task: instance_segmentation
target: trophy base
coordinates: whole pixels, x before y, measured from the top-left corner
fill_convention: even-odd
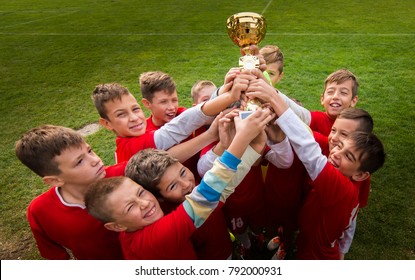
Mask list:
[[[249,54],[239,58],[239,67],[242,69],[250,70],[252,69],[259,68],[259,61],[258,57],[251,55],[249,55]]]

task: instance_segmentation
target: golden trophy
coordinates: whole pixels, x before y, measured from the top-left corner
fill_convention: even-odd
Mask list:
[[[259,67],[259,61],[257,57],[253,56],[250,52],[250,45],[258,45],[262,40],[265,36],[266,30],[266,23],[265,18],[261,15],[256,13],[250,12],[241,12],[243,13],[238,13],[231,16],[227,19],[227,30],[228,34],[232,41],[244,51],[246,55],[240,58],[239,62],[239,66],[243,69],[251,69]]]
[[[227,31],[230,38],[233,42],[245,52],[244,56],[240,57],[239,62],[239,67],[242,69],[253,69],[259,67],[259,59],[255,56],[251,54],[250,45],[258,45],[266,35],[266,22],[264,17],[259,14],[251,12],[241,12],[243,13],[238,13],[231,16],[227,19]],[[240,118],[245,118],[257,108],[261,106],[261,102],[258,99],[248,100],[246,108],[244,108],[245,112],[240,113]]]

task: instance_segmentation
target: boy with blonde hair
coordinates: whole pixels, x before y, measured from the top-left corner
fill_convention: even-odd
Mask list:
[[[208,80],[202,80],[198,81],[192,86],[191,91],[191,95],[193,102],[193,106],[206,101],[210,99],[212,94],[217,88],[216,86],[212,81]]]

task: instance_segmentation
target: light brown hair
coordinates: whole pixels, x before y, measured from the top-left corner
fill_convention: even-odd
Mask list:
[[[202,89],[208,86],[212,86],[216,88],[216,86],[212,81],[208,80],[200,80],[193,85],[191,89],[191,96],[193,100],[194,104],[196,102],[199,94]]]
[[[336,84],[342,83],[348,80],[352,80],[353,83],[352,88],[352,98],[353,98],[358,95],[357,94],[359,84],[357,78],[353,73],[346,69],[340,69],[332,73],[326,78],[325,83],[323,94],[324,94],[328,84],[331,83],[338,83]]]
[[[117,83],[109,83],[105,84],[101,84],[96,86],[92,93],[91,97],[98,112],[101,118],[109,120],[105,106],[106,102],[117,100],[121,100],[123,96],[131,94],[128,89]]]
[[[125,177],[113,177],[101,179],[93,183],[89,186],[84,198],[86,207],[88,212],[94,217],[104,223],[111,222],[113,219],[112,214],[108,208],[107,205],[108,196],[118,188],[127,178]]]
[[[72,129],[60,126],[48,125],[42,125],[26,132],[15,144],[15,152],[18,159],[25,165],[38,175],[42,177],[49,175],[59,175],[61,172],[57,163],[54,158],[59,155],[64,151],[70,148],[79,148],[85,141],[81,135]]]
[[[270,64],[274,63],[278,63],[278,69],[281,74],[283,71],[284,60],[284,56],[279,47],[274,45],[264,45],[259,51],[259,52],[263,57],[267,65]]]
[[[147,99],[151,103],[155,93],[155,92],[164,91],[169,94],[173,94],[176,90],[176,85],[172,77],[165,73],[160,71],[153,71],[149,72],[145,72],[140,75],[139,80],[140,88],[143,98]]]

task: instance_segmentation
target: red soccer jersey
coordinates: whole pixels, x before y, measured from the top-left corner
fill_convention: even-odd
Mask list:
[[[182,204],[177,209],[154,223],[134,232],[120,232],[120,239],[125,259],[146,260],[186,260],[197,259],[190,237],[196,229],[191,219],[185,211]]]
[[[302,205],[303,187],[306,176],[306,171],[303,164],[298,158],[296,154],[294,154],[294,160],[292,165],[286,169],[279,168],[269,162],[265,180],[265,201],[267,217],[268,233],[270,236],[274,236],[278,234],[278,227],[283,226],[283,235],[280,236],[285,245],[289,247],[292,239],[292,235],[298,227],[297,218],[299,210]]]
[[[144,133],[142,136],[132,137],[117,137],[116,142],[116,153],[115,151],[116,159],[116,163],[120,163],[124,161],[128,161],[134,154],[141,150],[148,148],[157,148],[154,139],[154,131]]]
[[[218,206],[200,228],[196,229],[191,238],[198,259],[209,260],[220,260],[227,259],[232,253],[232,244],[228,230],[224,214],[223,215],[222,209],[223,203],[219,202]],[[165,202],[160,202],[160,205],[166,215],[167,214],[176,209],[180,204]]]
[[[350,225],[352,220],[356,217],[359,205],[359,193],[360,183],[353,182],[348,178],[343,175],[329,163],[326,163],[325,167],[315,180],[311,184],[313,187],[306,199],[303,207],[300,211],[299,218],[299,226],[300,232],[297,242],[298,247],[297,256],[298,259],[339,259],[338,245],[337,241],[341,236],[344,230]]]
[[[36,240],[39,251],[41,256],[47,259],[69,259],[70,257],[65,248],[69,249],[73,254],[76,259],[93,260],[105,259],[110,260],[122,259],[122,254],[120,244],[118,240],[118,233],[107,230],[101,222],[90,216],[84,206],[80,205],[69,205],[62,202],[57,193],[57,188],[53,187],[33,200],[28,207],[27,216],[32,232]]]
[[[152,119],[152,115],[150,115],[146,120],[147,125],[146,128],[146,132],[156,130],[160,128],[162,126],[157,126],[153,123]],[[183,112],[188,108],[183,107],[179,107],[177,111],[176,116],[180,115]]]
[[[313,111],[309,113],[311,113],[311,117],[310,128],[314,131],[318,132],[325,136],[327,136],[330,134],[332,126],[333,125],[335,120],[330,119],[328,115],[324,112],[318,111]]]

